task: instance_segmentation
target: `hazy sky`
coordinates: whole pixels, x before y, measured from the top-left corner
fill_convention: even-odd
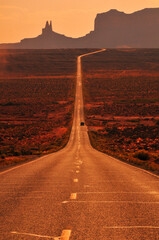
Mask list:
[[[33,37],[41,34],[42,27],[44,27],[46,20],[52,20],[53,24],[53,30],[59,33],[65,34],[67,36],[75,37],[82,36],[94,29],[94,20],[97,13],[105,12],[111,9],[115,9],[129,13],[145,8],[159,7],[159,0],[0,0],[0,42],[14,42],[19,41],[26,37]]]

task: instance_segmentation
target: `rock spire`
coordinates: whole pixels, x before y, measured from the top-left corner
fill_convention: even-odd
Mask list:
[[[52,21],[50,21],[50,24],[47,20],[45,27],[45,28],[42,29],[42,34],[46,34],[44,35],[51,33],[52,33]]]

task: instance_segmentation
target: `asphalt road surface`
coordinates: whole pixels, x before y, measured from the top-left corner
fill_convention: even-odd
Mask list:
[[[12,168],[0,173],[0,240],[35,240],[39,239],[70,240],[146,240],[159,240],[159,177],[152,174],[122,162],[97,151],[91,147],[88,136],[86,126],[80,126],[80,122],[84,121],[83,108],[81,65],[81,58],[87,55],[78,56],[77,65],[77,86],[73,126],[69,142],[63,150],[40,158],[34,161]]]

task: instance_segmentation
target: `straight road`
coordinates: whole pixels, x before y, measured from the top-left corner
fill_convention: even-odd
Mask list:
[[[36,160],[10,169],[0,173],[0,240],[34,240],[38,239],[71,240],[159,240],[159,177],[152,174],[122,162],[105,154],[99,152],[91,147],[88,136],[86,126],[80,126],[80,122],[84,120],[82,86],[81,59],[89,54],[86,54],[78,57],[77,62],[77,83],[73,124],[70,139],[66,147],[59,152],[42,157]],[[93,54],[98,54],[98,52],[94,52]]]

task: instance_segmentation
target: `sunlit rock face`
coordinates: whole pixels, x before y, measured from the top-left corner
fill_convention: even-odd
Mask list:
[[[94,31],[92,31],[86,35],[79,38],[75,38],[67,37],[61,34],[54,32],[52,28],[52,22],[47,21],[45,26],[42,30],[42,34],[34,38],[29,38],[23,39],[20,43],[12,44],[1,44],[0,48],[29,48],[33,49],[35,48],[40,49],[71,48],[133,48],[159,48],[159,8],[152,8],[150,9],[144,9],[140,11],[135,12],[131,14],[127,14],[123,12],[120,12],[114,9],[104,13],[97,14],[95,21]]]

